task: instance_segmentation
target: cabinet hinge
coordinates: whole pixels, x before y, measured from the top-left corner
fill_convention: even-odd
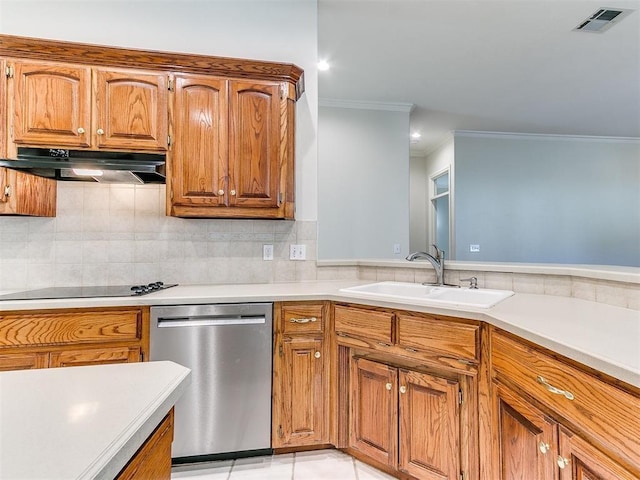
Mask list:
[[[278,196],[278,204],[282,204],[284,199],[284,195],[283,193],[279,193]]]
[[[282,344],[279,344],[279,356],[282,357],[283,357],[284,354]]]
[[[6,77],[11,78],[15,77],[14,76],[14,67],[10,65],[5,68],[5,73]]]
[[[172,77],[169,77],[168,80],[168,90],[170,91],[174,91],[174,81]]]
[[[464,472],[460,472],[460,480],[465,480],[465,477]]]
[[[286,98],[287,96],[287,85],[286,83],[282,83],[280,87],[280,99],[282,100]]]
[[[463,403],[463,393],[462,389],[459,389],[458,394],[458,401],[459,405],[462,405]]]
[[[277,433],[279,438],[283,438],[284,436],[282,425],[280,425],[279,424]]]
[[[144,352],[141,351],[140,354],[140,361],[143,362],[144,362]]]
[[[11,187],[10,185],[6,185],[3,190],[4,190],[3,193],[4,197],[8,197],[7,198],[11,196]]]
[[[167,143],[168,147],[170,147],[172,143],[172,139],[170,135],[168,135],[167,139]]]

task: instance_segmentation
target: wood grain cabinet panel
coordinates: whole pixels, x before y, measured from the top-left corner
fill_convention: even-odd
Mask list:
[[[57,201],[57,188],[55,180],[41,177],[6,168],[0,168],[0,215],[16,215],[50,217],[55,217]]]
[[[397,369],[375,362],[360,358],[352,360],[351,383],[351,406],[350,411],[349,446],[367,456],[392,468],[396,468],[398,463],[398,387],[397,383],[398,375]]]
[[[102,348],[80,349],[76,350],[70,349],[58,352],[52,352],[50,355],[50,360],[49,367],[56,367],[79,366],[139,362],[141,359],[140,348],[132,347],[104,347]]]
[[[560,453],[557,459],[560,473],[560,480],[636,480],[640,478],[622,467],[582,438],[561,427],[559,437]]]
[[[439,480],[443,479],[454,480],[458,479],[460,474],[460,416],[458,400],[459,383],[427,374],[400,369],[399,374],[399,469],[417,478],[428,480]]]
[[[49,355],[46,353],[18,353],[16,354],[0,354],[0,371],[21,370],[43,368],[47,367],[49,363]]]
[[[500,464],[499,468],[500,480],[558,480],[558,471],[556,461],[558,450],[557,423],[545,415],[516,394],[511,393],[504,386],[496,385],[495,404],[495,415],[497,420],[498,442]]]
[[[228,125],[227,119],[228,101],[228,80],[213,77],[177,74],[175,78],[174,136],[173,155],[169,163],[169,186],[170,208],[177,206],[194,207],[228,206],[226,191],[227,191]]]
[[[328,310],[326,302],[289,302],[274,304],[274,319],[275,331],[274,342],[272,448],[284,448],[323,445],[329,443],[329,366],[328,347],[325,315]],[[291,323],[292,319],[306,321]],[[316,322],[311,322],[310,318],[316,318]]]
[[[539,401],[581,431],[586,433],[602,447],[616,453],[626,464],[635,465],[640,471],[640,414],[640,396],[634,395],[606,382],[595,376],[550,356],[522,342],[517,341],[505,335],[495,332],[492,336],[492,364],[496,378],[512,385]]]
[[[392,328],[393,314],[388,312],[372,310],[336,305],[334,310],[335,320],[335,330],[338,336],[343,336],[347,338],[354,338],[363,340],[365,345],[369,344],[386,347],[392,346]]]
[[[115,480],[171,480],[171,445],[173,440],[174,424],[174,411],[173,408],[152,434],[118,475]]]
[[[168,139],[168,104],[167,75],[159,72],[144,72],[125,70],[95,69],[94,74],[95,84],[94,135],[96,147],[100,149],[114,149],[156,151],[166,151]]]
[[[90,146],[91,132],[91,68],[86,66],[53,64],[48,62],[28,62],[16,60],[8,62],[14,70],[13,77],[12,101],[13,115],[12,127],[13,131],[12,139],[16,144],[82,148]]]

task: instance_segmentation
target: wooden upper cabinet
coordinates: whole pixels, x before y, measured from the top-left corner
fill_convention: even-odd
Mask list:
[[[281,102],[280,97],[280,84],[276,83],[257,84],[252,82],[232,81],[230,89],[230,102],[231,134],[229,162],[230,181],[229,192],[229,205],[249,207],[278,207],[280,188],[278,181],[280,174],[279,170],[280,160],[279,155],[281,138],[280,125]]]
[[[173,156],[170,166],[170,188],[171,205],[190,206],[227,206],[225,193],[227,189],[228,127],[227,121],[228,99],[228,80],[204,76],[186,75],[176,75],[175,82],[174,133]]]
[[[10,109],[13,113],[10,132],[11,140],[17,145],[144,151],[166,151],[168,141],[168,104],[167,75],[163,73],[92,68],[80,65],[10,60],[8,63],[12,70],[9,98]],[[10,158],[16,153],[10,151]]]
[[[103,149],[126,149],[156,151],[166,151],[168,141],[168,102],[167,75],[162,73],[149,73],[119,70],[96,69],[94,73],[95,81],[95,91],[94,130],[96,147]]]
[[[45,145],[67,147],[90,147],[91,113],[91,68],[82,66],[54,64],[46,62],[33,62],[11,61],[10,64],[13,69],[12,101],[13,113],[13,141],[18,144],[29,145]]]
[[[175,100],[173,110],[175,142],[169,168],[171,183],[168,189],[167,210],[170,215],[186,217],[293,218],[293,145],[294,113],[286,84],[278,82],[241,80],[189,75],[176,75]]]

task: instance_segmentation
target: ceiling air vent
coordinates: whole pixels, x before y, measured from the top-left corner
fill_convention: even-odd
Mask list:
[[[601,8],[588,18],[582,22],[575,28],[573,30],[578,31],[582,31],[596,33],[600,33],[605,31],[610,28],[632,12],[634,10],[624,9],[617,9]]]

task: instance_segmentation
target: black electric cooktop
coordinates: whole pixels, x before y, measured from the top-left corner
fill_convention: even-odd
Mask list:
[[[162,282],[153,282],[146,285],[137,285],[131,286],[127,285],[115,286],[95,286],[73,287],[55,287],[24,291],[4,295],[0,295],[0,300],[24,300],[47,299],[82,298],[99,297],[118,297],[139,296],[176,286],[177,284],[165,284]]]

